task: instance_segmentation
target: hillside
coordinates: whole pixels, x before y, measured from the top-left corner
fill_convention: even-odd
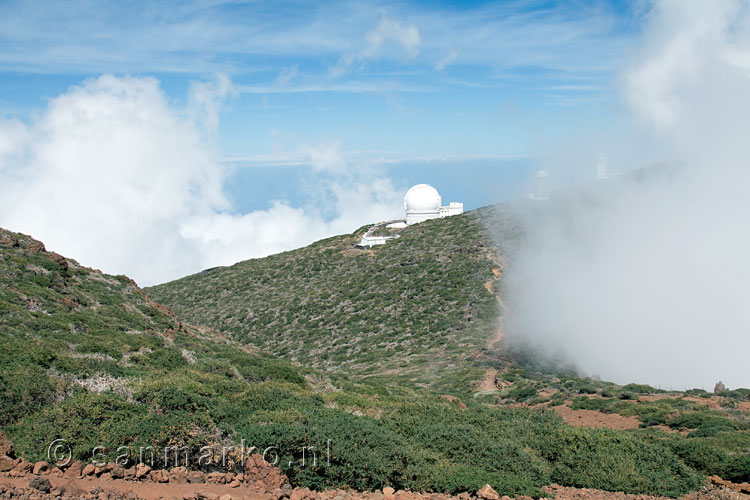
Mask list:
[[[495,225],[504,224],[503,236],[514,239],[519,227],[489,208],[448,218],[433,220],[399,230],[400,237],[370,251],[353,248],[367,228],[349,234],[330,238],[300,249],[203,272],[147,289],[148,294],[191,322],[222,330],[236,339],[279,356],[329,372],[343,373],[356,378],[369,377],[466,391],[471,383],[481,378],[482,369],[472,361],[480,355],[498,329],[500,312],[495,290],[503,265],[498,248],[491,241],[482,222],[493,216]]]
[[[705,473],[720,471],[741,478],[746,458],[746,424],[736,418],[711,419],[711,410],[700,413],[702,420],[714,422],[713,441],[649,429],[628,431],[569,426],[556,411],[485,404],[471,397],[461,400],[439,397],[424,391],[351,382],[340,375],[326,375],[254,352],[214,331],[182,323],[166,309],[151,301],[127,277],[106,275],[51,252],[31,237],[0,230],[0,403],[0,429],[14,442],[18,454],[32,460],[43,459],[52,440],[65,439],[75,458],[90,462],[94,445],[104,446],[104,455],[113,459],[125,445],[132,465],[139,446],[185,446],[191,468],[218,470],[218,462],[200,463],[201,447],[237,446],[243,440],[261,450],[272,445],[281,457],[280,466],[294,484],[318,489],[335,485],[370,490],[387,486],[427,491],[474,491],[487,482],[502,494],[543,496],[540,486],[555,482],[563,485],[675,496],[701,487]],[[632,391],[573,378],[556,381],[565,389],[547,402],[557,404],[569,394],[612,392],[609,396]],[[305,446],[325,450],[330,443],[330,461],[302,462]],[[526,384],[543,384],[546,379],[515,369],[504,374]],[[225,468],[238,469],[237,456],[231,453]],[[660,414],[677,427],[668,406]],[[519,401],[531,397],[529,391],[515,396]],[[612,405],[611,411],[628,411],[621,405]],[[157,467],[166,465],[157,453]]]

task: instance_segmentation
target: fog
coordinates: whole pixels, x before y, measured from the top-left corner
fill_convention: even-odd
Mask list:
[[[641,158],[637,137],[647,136],[662,147],[654,158],[671,163],[591,183],[587,186],[555,192],[549,201],[524,204],[519,211],[527,232],[519,252],[511,255],[506,280],[506,335],[511,341],[521,339],[549,355],[560,352],[586,373],[620,383],[636,382],[677,389],[696,387],[710,390],[719,379],[730,388],[750,386],[750,228],[749,163],[750,155],[750,15],[746,1],[699,2],[665,1],[655,3],[645,18],[640,46],[623,68],[619,81],[623,104],[629,110],[633,133],[621,140],[632,144],[634,158]],[[561,167],[551,175],[565,176],[565,165]]]

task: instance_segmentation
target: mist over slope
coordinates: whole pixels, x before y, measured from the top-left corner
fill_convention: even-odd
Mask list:
[[[678,388],[695,386],[710,389],[718,379],[733,387],[750,385],[745,354],[750,351],[750,314],[746,305],[750,272],[750,233],[746,220],[750,205],[746,191],[750,181],[750,122],[746,119],[750,111],[750,12],[744,2],[656,2],[647,19],[642,47],[622,76],[623,96],[633,114],[634,127],[650,132],[662,145],[662,156],[679,161],[683,166],[669,175],[619,178],[612,188],[592,191],[587,199],[568,200],[559,212],[545,211],[543,216],[526,219],[527,244],[516,260],[507,282],[513,305],[508,322],[509,334],[531,340],[548,352],[562,351],[585,370],[619,382],[635,381]]]

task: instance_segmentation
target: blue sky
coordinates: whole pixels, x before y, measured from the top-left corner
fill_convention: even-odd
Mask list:
[[[221,105],[219,143],[223,155],[265,155],[280,150],[293,151],[301,145],[338,140],[345,151],[367,151],[376,156],[425,155],[534,156],[533,130],[543,123],[552,139],[580,121],[587,126],[605,126],[611,119],[606,110],[617,101],[615,78],[639,29],[643,8],[638,2],[370,2],[243,2],[199,1],[168,5],[154,2],[73,2],[2,2],[0,8],[4,20],[0,29],[0,111],[5,115],[25,117],[71,86],[104,73],[155,76],[176,106],[186,100],[190,82],[224,74],[231,78],[236,92]]]
[[[136,202],[144,206],[162,204],[164,215],[153,223],[175,233],[175,241],[152,251],[169,253],[165,248],[179,248],[186,238],[218,246],[218,252],[195,249],[202,256],[157,278],[114,259],[100,263],[106,270],[126,271],[148,281],[290,248],[400,212],[402,194],[414,183],[430,182],[449,200],[463,201],[468,209],[527,194],[535,170],[548,169],[552,186],[585,181],[594,177],[597,156],[605,152],[616,169],[643,166],[630,155],[625,163],[619,134],[630,125],[622,109],[619,77],[639,39],[650,4],[643,2],[585,1],[431,2],[286,2],[198,0],[191,2],[0,2],[0,172],[14,192],[50,200],[45,178],[70,183],[70,198],[54,193],[78,215],[95,211],[93,191],[113,189],[123,214],[112,208],[110,219],[126,220]],[[46,213],[23,217],[7,206],[0,214],[0,224],[47,238],[62,248],[97,260],[96,247],[122,247],[114,233],[107,244],[101,231],[42,222]],[[226,234],[215,234],[218,224],[195,222],[209,213],[243,223],[225,231],[253,235],[235,250],[225,253],[236,242]],[[153,184],[169,181],[170,197],[152,201]],[[134,228],[148,241],[155,229]],[[85,227],[110,224],[102,215]],[[189,160],[179,158],[196,145],[200,146]],[[255,220],[275,220],[266,231]],[[276,235],[276,227],[297,228]],[[108,183],[115,178],[122,184],[115,189]]]

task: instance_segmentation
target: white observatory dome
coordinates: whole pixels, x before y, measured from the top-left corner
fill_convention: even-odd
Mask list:
[[[407,212],[412,211],[438,211],[441,205],[441,196],[435,188],[427,184],[419,184],[412,187],[406,194],[404,200],[404,205]]]

